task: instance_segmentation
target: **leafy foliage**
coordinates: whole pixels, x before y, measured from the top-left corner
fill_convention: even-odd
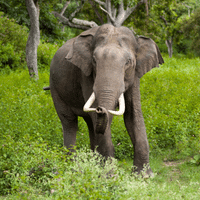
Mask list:
[[[188,148],[195,151],[199,148],[198,142],[200,138],[200,123],[199,119],[200,109],[200,93],[199,80],[200,75],[198,65],[199,67],[199,59],[194,60],[190,60],[182,58],[178,61],[177,59],[166,59],[165,57],[166,63],[163,67],[156,69],[145,75],[141,85],[143,111],[151,148],[152,149],[160,148],[165,149],[167,148],[176,149],[176,152],[181,152],[187,155],[191,154]]]
[[[4,68],[19,69],[23,67],[25,68],[26,66],[26,57],[25,52],[26,44],[28,36],[28,29],[24,26],[22,26],[18,25],[14,19],[9,19],[2,14],[4,13],[0,13],[0,57],[1,55],[0,62],[0,69]],[[52,59],[58,49],[64,42],[65,41],[59,41],[59,43],[53,43],[55,44],[49,43],[45,43],[45,41],[41,40],[39,45],[38,48],[38,63],[39,69],[49,68]]]
[[[178,188],[178,193],[170,180],[167,186],[165,181],[161,182],[159,177],[156,181],[144,182],[133,177],[118,165],[115,160],[107,162],[106,167],[102,167],[101,158],[98,154],[94,154],[89,151],[89,140],[88,131],[84,121],[81,118],[79,124],[79,130],[77,134],[77,146],[78,152],[75,158],[66,161],[67,150],[63,149],[62,127],[55,110],[53,104],[49,91],[43,91],[42,87],[48,85],[49,74],[44,69],[40,74],[40,80],[36,81],[28,79],[28,71],[24,70],[15,72],[5,69],[0,72],[0,110],[1,114],[0,123],[0,190],[1,195],[11,194],[10,199],[49,199],[64,198],[67,194],[73,199],[79,198],[88,199],[90,194],[101,199],[112,199],[145,198],[149,196],[153,198],[163,198],[163,191],[168,191],[164,199],[171,196],[171,191],[176,197],[184,194],[187,199],[196,199],[196,185],[193,185],[189,188],[187,180],[187,187]],[[177,159],[179,155],[185,156],[199,155],[200,125],[199,116],[200,112],[199,99],[200,99],[199,82],[199,59],[186,59],[182,58],[176,59],[165,58],[165,64],[161,67],[153,70],[145,75],[141,80],[141,85],[142,107],[151,151],[150,155],[165,152],[169,159]],[[115,148],[116,157],[122,160],[133,156],[133,147],[125,128],[122,117],[114,117],[112,125],[112,138]],[[197,156],[194,157],[196,165],[199,163]],[[169,150],[173,151],[173,155],[168,155]],[[165,173],[160,169],[159,173]],[[122,165],[126,165],[124,160]]]
[[[149,140],[151,151],[159,151],[169,149],[174,149],[174,151],[186,155],[193,153],[199,148],[199,139],[200,135],[199,130],[200,123],[199,118],[199,104],[200,100],[199,93],[199,72],[197,66],[199,66],[199,59],[166,59],[166,64],[159,68],[153,70],[145,75],[141,80],[142,108]],[[26,135],[30,135],[33,141],[41,140],[51,146],[57,145],[62,146],[62,128],[56,113],[49,92],[42,91],[42,87],[48,85],[49,74],[45,71],[41,73],[39,82],[30,82],[26,70],[16,74],[14,73],[5,74],[2,70],[1,81],[1,112],[3,117],[0,122],[1,132],[12,137],[14,141],[21,140],[25,142]],[[122,117],[114,117],[112,125],[112,138],[115,148],[116,157],[122,159],[133,156],[133,147],[125,128]],[[79,130],[77,144],[78,148],[85,147],[89,147],[89,142],[88,131],[84,121],[80,117]],[[44,45],[40,52],[49,47]],[[53,47],[49,51],[53,51]]]
[[[68,199],[144,199],[147,197],[154,198],[169,199],[173,195],[173,199],[178,199],[183,197],[186,199],[198,199],[199,179],[198,169],[190,166],[186,166],[185,164],[178,166],[170,170],[169,167],[156,166],[155,170],[160,174],[153,179],[145,180],[135,174],[131,175],[129,171],[125,170],[122,166],[130,167],[129,163],[124,162],[120,164],[114,159],[110,159],[104,162],[102,158],[98,153],[94,153],[89,150],[84,149],[78,150],[75,156],[73,155],[65,159],[65,155],[66,151],[61,149],[48,149],[43,145],[38,145],[35,143],[22,147],[20,144],[18,147],[9,143],[6,147],[17,150],[18,154],[14,157],[6,158],[8,162],[14,164],[12,169],[3,171],[4,177],[0,179],[1,192],[5,197],[7,199],[65,199],[67,195]],[[9,189],[5,187],[9,185]]]
[[[61,39],[62,40],[66,40],[69,39],[68,35],[74,35],[73,31],[76,32],[76,31],[68,29],[67,28],[64,32],[62,29],[63,25],[59,24],[57,20],[51,12],[54,10],[59,10],[60,0],[52,0],[48,1],[39,1],[40,13],[39,23],[40,23],[41,38],[46,41],[53,43],[55,42],[59,43]],[[10,18],[14,18],[16,22],[20,25],[24,25],[29,28],[30,28],[30,21],[25,3],[24,1],[14,0],[6,1],[8,0],[0,0],[0,5],[1,11],[2,11]]]
[[[38,47],[38,67],[39,69],[43,68],[41,69],[47,68],[47,70],[50,66],[50,65],[52,59],[59,47],[59,45],[55,43],[54,44],[48,43],[46,43],[42,41],[40,41],[40,43]]]
[[[198,8],[191,16],[190,18],[185,18],[183,21],[183,26],[182,28],[185,33],[185,39],[189,39],[191,41],[190,50],[192,50],[194,51],[196,55],[200,56],[200,25],[199,27],[200,21],[200,8]]]
[[[195,51],[191,52],[191,45],[193,42],[193,37],[198,37],[198,33],[196,31],[193,35],[191,29],[183,29],[187,24],[192,23],[185,19],[189,19],[188,13],[192,13],[194,11],[198,17],[198,9],[200,5],[199,0],[194,1],[194,0],[185,1],[183,0],[174,1],[172,0],[166,0],[162,1],[149,1],[149,15],[146,14],[144,6],[129,17],[125,24],[127,26],[135,31],[139,35],[144,35],[153,39],[158,45],[162,52],[167,53],[167,48],[165,44],[166,39],[173,39],[173,51],[176,55],[179,53],[186,54],[190,54],[191,57],[192,54],[199,55]],[[194,27],[198,30],[198,20],[190,26],[191,28]],[[194,15],[191,14],[191,22]],[[194,42],[194,44],[198,45],[198,42]],[[186,37],[187,34],[191,37]]]
[[[0,16],[0,64],[0,68],[9,67],[13,69],[15,69],[19,67],[19,66],[23,66],[25,62],[25,52],[24,52],[28,35],[28,29],[25,27],[21,26],[17,24],[16,23],[14,19],[10,19],[4,16],[4,15],[1,11]]]
[[[200,153],[199,155],[196,155],[193,157],[194,158],[189,161],[191,162],[189,163],[194,164],[198,166],[200,165]]]

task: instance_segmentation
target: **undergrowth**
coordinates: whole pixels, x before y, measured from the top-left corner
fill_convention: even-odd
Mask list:
[[[43,87],[49,85],[49,72],[44,70],[40,72],[40,78],[37,82],[29,78],[28,71],[24,69],[13,71],[6,69],[0,71],[0,111],[1,115],[0,120],[0,195],[6,195],[11,194],[10,198],[27,199],[27,198],[36,199],[62,199],[65,195],[70,194],[73,200],[80,197],[87,200],[91,190],[96,191],[95,195],[99,195],[99,199],[129,199],[133,198],[137,199],[137,195],[142,198],[146,195],[150,197],[161,198],[163,191],[168,191],[169,188],[174,189],[163,183],[159,188],[156,182],[140,181],[136,180],[115,163],[113,167],[114,171],[109,178],[104,174],[108,173],[99,165],[95,166],[95,161],[90,157],[88,131],[84,121],[80,117],[79,122],[79,128],[77,136],[77,149],[81,151],[80,156],[83,158],[78,165],[71,161],[65,162],[65,156],[66,152],[63,148],[62,128],[54,107],[49,91],[43,91]],[[189,164],[199,166],[200,116],[200,85],[199,58],[193,59],[166,59],[164,65],[146,74],[141,80],[141,97],[143,114],[145,119],[146,128],[150,146],[150,155],[165,155],[169,161],[195,155]],[[133,157],[133,147],[124,125],[122,117],[114,117],[112,125],[112,138],[115,148],[115,157],[121,160]],[[189,189],[181,187],[181,192],[173,191],[165,195],[169,197],[172,195],[181,195]],[[92,162],[81,161],[87,158],[84,152],[89,152],[88,156]],[[192,197],[196,198],[195,194],[189,192],[186,197]],[[88,149],[82,152],[81,148]],[[99,178],[98,174],[103,174]],[[106,179],[101,179],[105,175]],[[93,173],[91,169],[95,168]]]
[[[102,157],[96,152],[94,153],[87,149],[83,149],[77,150],[76,154],[72,155],[66,159],[65,158],[67,150],[60,148],[48,149],[46,145],[39,145],[35,142],[30,145],[28,140],[26,147],[18,146],[15,158],[15,164],[12,170],[7,170],[3,171],[5,178],[0,180],[1,186],[4,179],[4,184],[10,185],[6,196],[2,196],[0,199],[68,199],[72,200],[77,199],[98,199],[116,200],[149,199],[192,199],[196,200],[200,197],[199,193],[200,191],[199,184],[200,175],[197,168],[184,163],[180,165],[176,164],[176,166],[168,167],[161,165],[158,166],[159,159],[157,158],[152,165],[155,173],[155,177],[150,179],[144,179],[140,176],[131,173],[131,163],[124,161],[119,163],[116,159],[108,159],[105,163]],[[124,165],[130,169],[126,170],[123,166]],[[4,190],[1,190],[1,195]]]

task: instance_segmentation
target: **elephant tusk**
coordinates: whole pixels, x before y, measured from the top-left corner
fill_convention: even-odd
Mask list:
[[[95,96],[94,91],[88,100],[85,104],[83,108],[83,111],[86,112],[93,112],[97,110],[94,108],[90,108],[92,104],[93,104],[95,100]]]
[[[119,98],[119,111],[116,111],[108,110],[109,113],[113,115],[119,115],[117,116],[122,115],[123,115],[125,111],[125,102],[123,93],[122,93]]]

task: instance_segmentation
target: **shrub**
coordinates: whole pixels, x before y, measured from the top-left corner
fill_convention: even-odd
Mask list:
[[[0,64],[0,68],[8,68],[15,69],[19,68],[26,67],[26,53],[25,55],[26,44],[28,37],[28,30],[25,26],[19,25],[13,19],[9,19],[3,15],[2,11],[0,14]],[[47,43],[41,40],[39,45],[38,48],[38,68],[40,69],[44,69],[45,67],[49,68],[52,59],[54,55],[58,49],[63,43],[60,42],[58,46],[55,42],[55,44]]]
[[[25,61],[25,51],[26,43],[28,35],[28,30],[26,27],[18,25],[14,20],[15,19],[8,19],[7,17],[3,16],[3,12],[0,12],[0,59],[1,57],[0,64],[0,68],[8,67],[8,66],[13,69],[15,69],[24,65]]]
[[[44,72],[40,74],[40,79],[38,82],[30,81],[28,71],[24,70],[21,72],[11,72],[8,74],[1,75],[0,82],[1,88],[0,95],[1,101],[0,112],[3,117],[0,121],[0,133],[1,131],[0,139],[3,139],[3,135],[10,135],[14,141],[23,140],[21,141],[26,141],[26,136],[30,135],[32,139],[38,141],[38,139],[42,137],[43,141],[41,142],[48,142],[48,144],[54,146],[54,144],[62,145],[62,128],[54,108],[50,94],[50,92],[46,92],[41,88],[49,84],[49,74]]]
[[[199,166],[200,164],[200,154],[196,155],[192,158],[194,159],[191,159],[189,163],[192,164]]]
[[[69,161],[65,162],[65,156],[67,152],[63,147],[62,127],[55,110],[49,91],[43,91],[42,87],[49,85],[49,73],[44,70],[40,73],[40,78],[38,81],[30,80],[28,70],[14,71],[8,73],[0,72],[0,111],[1,115],[0,122],[0,195],[11,194],[11,199],[56,199],[60,199],[69,194],[72,200],[83,196],[85,199],[89,198],[90,191],[101,199],[123,199],[145,197],[149,195],[153,198],[157,194],[162,197],[162,191],[166,189],[166,185],[162,185],[163,188],[157,187],[159,194],[156,192],[152,194],[150,190],[154,191],[155,184],[146,184],[146,182],[138,182],[118,167],[114,159],[113,163],[108,162],[106,168],[102,168],[99,164],[101,157],[91,153],[88,149],[89,147],[89,134],[85,123],[80,117],[79,130],[77,134],[77,148],[80,153],[76,158],[74,162]],[[159,68],[154,69],[145,75],[141,80],[141,94],[142,108],[151,152],[156,153],[169,150],[174,150],[173,158],[177,158],[180,153],[184,156],[199,154],[200,128],[200,109],[199,105],[200,99],[200,83],[198,67],[200,63],[199,57],[195,59],[173,58],[171,59],[165,58],[165,64]],[[115,154],[117,158],[122,159],[133,156],[133,147],[124,125],[122,117],[114,117],[112,125],[112,138],[115,148]],[[194,162],[199,165],[199,156],[194,156]]]
[[[59,170],[63,170],[61,165],[64,164],[66,159],[63,153],[67,151],[61,149],[56,146],[53,148],[49,148],[45,143],[43,144],[32,141],[30,137],[26,137],[26,143],[19,140],[18,142],[14,141],[11,136],[4,138],[4,143],[0,145],[0,195],[11,194],[16,192],[28,190],[28,185],[30,185],[36,189],[40,189],[43,191],[49,191],[51,187],[49,181],[55,177]]]
[[[46,43],[42,41],[40,41],[40,43],[38,47],[38,63],[39,69],[44,68],[42,69],[47,68],[49,69],[50,65],[52,59],[59,47],[57,44]]]
[[[191,151],[195,152],[199,147],[200,131],[199,133],[200,123],[200,109],[199,105],[200,99],[200,80],[200,75],[198,65],[199,67],[200,62],[199,58],[193,59],[187,59],[183,58],[179,59],[165,59],[166,64],[159,68],[153,70],[144,76],[144,77],[141,81],[142,107],[150,145],[152,150],[158,148],[165,149],[167,148],[172,149],[176,149],[176,152],[181,152],[187,155],[191,153]]]
[[[109,159],[105,162],[102,157],[102,156],[89,150],[84,149],[78,150],[75,156],[68,157],[66,162],[66,149],[53,148],[49,148],[44,144],[38,144],[28,139],[25,146],[22,142],[14,142],[8,138],[8,143],[0,147],[1,154],[0,155],[1,160],[0,163],[0,194],[2,195],[18,193],[20,199],[27,196],[35,196],[36,194],[40,197],[46,198],[50,197],[52,199],[56,197],[60,199],[67,197],[70,199],[84,198],[83,199],[93,198],[100,199],[118,199],[121,197],[131,195],[131,191],[125,193],[128,183],[137,188],[143,184],[138,181],[136,181],[122,169],[119,170],[119,167],[115,159]]]
[[[119,200],[124,199],[145,199],[149,197],[153,199],[170,199],[173,194],[173,199],[198,199],[199,195],[197,191],[199,186],[199,181],[195,178],[193,173],[188,174],[189,171],[185,171],[185,173],[180,175],[179,179],[177,181],[177,175],[170,174],[170,180],[166,179],[166,177],[170,171],[165,167],[164,172],[154,179],[142,179],[141,177],[126,171],[119,165],[116,159],[108,159],[105,163],[101,155],[88,149],[83,149],[77,150],[77,152],[66,160],[65,155],[67,151],[56,147],[53,149],[46,146],[29,141],[23,147],[22,144],[9,142],[6,148],[2,147],[11,152],[11,156],[6,159],[1,157],[3,161],[11,164],[9,169],[3,171],[0,175],[3,175],[0,180],[0,193],[4,195],[5,199],[67,199],[94,199],[115,199]],[[195,172],[198,178],[198,169],[192,171]],[[173,177],[176,181],[171,181]],[[7,151],[5,155],[9,155]],[[18,153],[14,156],[14,152]],[[180,170],[178,168],[173,169]],[[2,162],[0,161],[1,166]]]
[[[191,17],[186,17],[182,22],[182,27],[181,25],[182,30],[184,33],[185,39],[190,41],[190,45],[188,46],[190,51],[194,51],[193,52],[196,56],[200,56],[200,44],[199,46],[200,40],[200,28],[199,26],[200,22],[200,18],[199,11],[200,13],[200,8],[197,9],[193,12],[195,13],[192,13]]]
[[[164,151],[168,149],[174,150],[176,158],[178,152],[184,155],[195,154],[199,146],[200,135],[199,131],[200,121],[199,115],[200,109],[199,104],[200,100],[199,81],[199,74],[197,66],[199,66],[199,59],[186,59],[182,58],[178,59],[173,58],[171,59],[165,58],[166,64],[146,74],[141,80],[141,99],[144,118],[151,151],[156,152]],[[5,74],[1,73],[0,82],[1,87],[0,92],[1,103],[0,110],[2,117],[0,121],[0,129],[1,133],[0,138],[3,142],[3,135],[8,135],[12,137],[14,141],[20,140],[26,142],[26,136],[30,135],[33,141],[38,141],[42,138],[41,143],[45,142],[50,146],[58,145],[63,146],[62,129],[61,124],[55,111],[49,91],[43,91],[42,87],[49,85],[49,74],[45,71],[40,74],[40,79],[38,82],[30,81],[27,70],[22,72]],[[133,147],[123,122],[123,117],[114,117],[111,128],[112,134],[112,140],[114,144],[116,158],[123,159],[129,157],[133,157]],[[77,134],[77,148],[89,147],[89,136],[87,127],[83,119],[79,117],[79,130]],[[51,48],[50,52],[54,51]]]

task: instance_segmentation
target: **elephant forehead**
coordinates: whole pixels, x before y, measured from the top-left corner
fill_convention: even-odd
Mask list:
[[[104,24],[106,25],[102,25],[98,30],[96,33],[96,35],[97,37],[101,35],[105,36],[109,36],[110,35],[115,36],[126,35],[126,36],[131,38],[135,38],[133,33],[129,28],[125,27],[121,26],[123,27],[113,27],[115,26],[108,24]]]
[[[115,32],[115,27],[114,26],[109,24],[104,24],[106,25],[102,25],[99,29],[98,28],[97,35],[106,34],[113,34],[111,33]]]
[[[103,45],[110,44],[114,43],[122,47],[122,46],[126,45],[125,46],[129,45],[127,46],[133,45],[134,47],[137,43],[135,38],[134,35],[131,30],[125,27],[115,27],[111,25],[107,24],[102,26],[101,26],[96,34],[96,45]]]

